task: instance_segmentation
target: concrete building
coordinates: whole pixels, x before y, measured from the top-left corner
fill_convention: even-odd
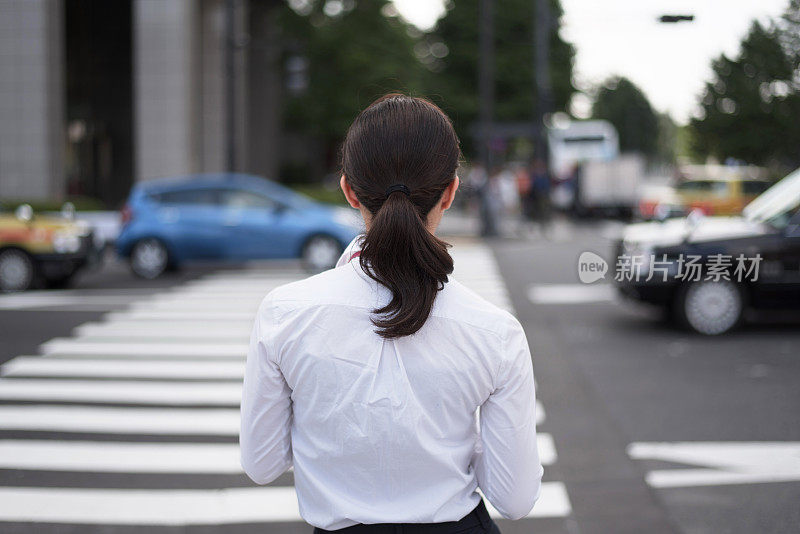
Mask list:
[[[0,199],[58,200],[72,194],[97,198],[111,208],[120,205],[134,181],[196,172],[238,170],[276,178],[279,152],[280,50],[274,18],[277,0],[33,0],[0,0]]]

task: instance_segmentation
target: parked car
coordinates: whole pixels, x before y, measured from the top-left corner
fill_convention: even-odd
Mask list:
[[[12,212],[0,206],[0,292],[23,291],[41,281],[48,286],[63,286],[68,284],[77,272],[96,259],[92,232],[88,224],[65,217],[35,214],[30,205],[24,204]]]
[[[276,258],[301,258],[308,269],[314,271],[322,270],[333,266],[344,248],[361,230],[362,219],[352,210],[319,203],[267,179],[249,175],[229,173],[197,175],[141,182],[134,187],[122,212],[122,229],[116,241],[117,253],[129,261],[132,270],[136,275],[146,278],[155,278],[171,267],[198,260],[242,260]]]
[[[747,206],[739,217],[707,217],[695,215],[686,218],[629,225],[617,245],[617,272],[615,279],[620,293],[625,297],[669,309],[679,322],[700,333],[712,335],[727,332],[740,323],[747,308],[762,309],[800,309],[800,168],[765,192]],[[742,259],[751,276],[741,277],[742,272],[735,272]],[[693,260],[699,267],[689,278],[687,261]],[[628,261],[638,257],[640,261]]]
[[[713,179],[709,178],[689,180],[682,182],[676,186],[676,193],[687,214],[694,210],[700,210],[706,215],[737,215],[741,213],[742,209],[768,188],[771,184],[764,180],[750,179],[742,177],[721,177]]]

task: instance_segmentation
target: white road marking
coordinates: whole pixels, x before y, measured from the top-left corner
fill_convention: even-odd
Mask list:
[[[191,435],[238,436],[240,420],[239,408],[144,408],[122,407],[30,405],[15,406],[0,405],[0,429],[30,431],[118,434]]]
[[[13,294],[11,295],[0,296],[0,309],[21,309],[61,307],[88,307],[105,311],[116,306],[126,306],[135,300],[136,296],[72,295],[43,295]]]
[[[168,320],[173,321],[208,321],[232,323],[239,322],[246,322],[252,325],[255,318],[255,310],[249,311],[195,310],[163,310],[136,309],[124,311],[112,312],[105,316],[106,320],[113,320],[122,319],[129,320],[158,321]]]
[[[224,358],[245,359],[248,348],[248,343],[187,343],[183,342],[163,343],[154,342],[150,343],[144,343],[124,342],[126,343],[81,341],[70,338],[56,338],[41,345],[40,349],[43,354],[74,355],[123,356],[138,356],[146,358],[168,357],[181,358]]]
[[[540,460],[543,466],[553,465],[557,460],[557,455],[552,435],[548,433],[537,433],[537,443]]]
[[[628,446],[628,453],[633,459],[658,460],[700,466],[700,468],[674,469],[662,469],[649,472],[645,478],[650,486],[660,488],[800,481],[800,442],[666,442],[662,443],[633,443]]]
[[[134,473],[241,474],[243,470],[240,464],[239,445],[234,443],[140,443],[79,441],[24,440],[0,440],[0,469]],[[540,456],[543,466],[552,465],[557,457],[550,434],[540,434],[538,443]]]
[[[257,282],[283,284],[303,278],[303,273],[298,271],[275,272],[240,270],[234,271],[219,271],[206,274],[203,278],[194,282],[228,282],[245,281],[252,284]]]
[[[239,462],[239,444],[219,443],[142,443],[32,440],[0,440],[0,468],[9,469],[132,473],[240,474],[244,472]]]
[[[295,490],[291,487],[230,488],[207,490],[99,489],[38,488],[0,488],[0,521],[124,525],[170,525],[175,526],[238,523],[301,521]]]
[[[211,490],[156,490],[10,487],[0,488],[0,521],[65,523],[70,524],[147,525],[218,525],[216,524],[301,521],[294,487],[268,487],[215,489]],[[570,513],[571,508],[564,484],[557,482],[542,483],[541,499],[527,517],[564,517]],[[499,518],[497,511],[486,501],[491,517]]]
[[[615,300],[615,295],[614,288],[607,284],[590,285],[580,284],[555,284],[551,285],[533,285],[528,288],[528,297],[530,301],[536,304],[581,304],[586,303],[609,302]]]
[[[119,378],[204,379],[208,380],[221,379],[242,379],[244,374],[244,361],[163,361],[141,360],[102,360],[53,358],[38,356],[19,356],[0,366],[0,374],[4,376],[55,377],[90,377]]]
[[[565,517],[571,513],[571,505],[565,485],[561,482],[543,482],[541,485],[541,491],[539,499],[532,510],[525,516],[526,518]],[[497,519],[503,518],[492,504],[484,497],[487,510],[492,518]]]
[[[153,381],[87,380],[34,379],[16,378],[10,379],[2,378],[0,382],[0,399],[17,401],[113,403],[183,405],[238,405],[241,397],[241,384],[237,382],[218,382],[214,383],[200,382]]]
[[[168,332],[157,332],[134,334],[128,333],[106,334],[101,333],[84,335],[76,335],[70,339],[78,343],[114,343],[125,344],[133,342],[142,343],[197,343],[201,342],[217,344],[247,342],[250,334],[222,333],[212,331],[206,332],[183,332],[179,330]]]
[[[86,323],[75,328],[73,332],[76,336],[98,338],[102,337],[141,336],[151,337],[162,336],[167,338],[184,337],[188,339],[207,337],[209,338],[218,337],[226,338],[231,337],[238,337],[248,341],[253,325],[244,322],[233,324],[228,323],[216,324],[209,324],[201,322],[131,321],[123,321],[119,320],[112,322],[96,322]]]
[[[237,293],[226,292],[217,294],[195,293],[176,293],[160,294],[146,301],[140,301],[132,306],[135,308],[170,305],[181,306],[192,309],[198,306],[205,306],[217,309],[225,307],[242,308],[246,306],[257,306],[264,298],[264,294],[252,292],[235,292]]]
[[[183,311],[188,312],[205,311],[220,312],[224,315],[225,312],[232,312],[239,313],[243,311],[249,311],[255,314],[262,299],[247,298],[245,299],[220,299],[188,300],[172,297],[169,299],[160,299],[148,301],[141,301],[131,304],[130,310],[165,311]]]
[[[455,246],[450,250],[454,261],[454,268],[453,277],[461,283],[468,287],[490,302],[513,313],[513,305],[505,285],[500,274],[495,260],[490,250],[483,245],[469,245],[465,246]]]

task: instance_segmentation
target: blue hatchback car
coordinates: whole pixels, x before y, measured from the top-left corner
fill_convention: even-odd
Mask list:
[[[319,203],[267,179],[243,174],[227,173],[197,175],[143,182],[135,185],[122,212],[122,230],[116,241],[118,255],[129,260],[133,273],[144,278],[155,278],[171,267],[195,260],[229,260],[234,261],[275,258],[300,258],[309,270],[317,271],[332,267],[346,245],[363,230],[363,222],[354,210]]]

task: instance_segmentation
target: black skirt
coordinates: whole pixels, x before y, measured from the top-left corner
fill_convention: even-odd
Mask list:
[[[330,531],[319,528],[314,528],[314,534],[457,534],[500,534],[498,527],[490,517],[482,499],[474,510],[458,521],[454,521],[435,523],[395,523],[357,524],[337,530]]]

